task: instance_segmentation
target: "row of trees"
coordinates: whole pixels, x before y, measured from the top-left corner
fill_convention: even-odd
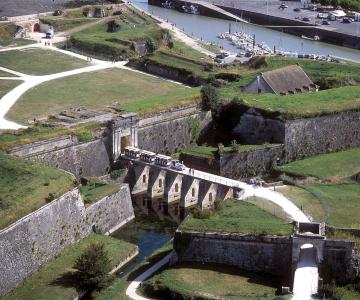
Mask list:
[[[324,6],[328,6],[330,5],[334,7],[338,7],[340,6],[345,9],[360,11],[360,0],[316,0],[313,2],[318,3]]]

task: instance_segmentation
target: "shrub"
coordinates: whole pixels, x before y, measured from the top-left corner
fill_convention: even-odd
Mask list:
[[[224,207],[223,200],[217,199],[216,199],[214,203],[214,207],[216,211],[221,211],[223,208]]]
[[[203,109],[208,110],[217,111],[220,105],[220,101],[217,89],[213,86],[208,84],[206,85],[204,85],[201,90],[202,106]]]
[[[213,214],[212,210],[208,209],[195,208],[192,212],[193,217],[197,219],[209,219]]]
[[[96,290],[100,290],[110,285],[113,279],[113,276],[109,274],[111,267],[110,260],[106,251],[103,243],[91,243],[77,259],[74,266],[76,270],[74,277],[77,283],[81,289],[89,290],[92,291]]]
[[[153,53],[159,46],[155,40],[149,37],[148,37],[146,41],[146,48],[148,53]]]
[[[91,141],[94,137],[93,132],[91,130],[85,129],[80,131],[79,131],[75,133],[76,137],[77,137],[79,142],[86,142]]]
[[[266,67],[267,65],[266,57],[262,56],[256,56],[254,57],[248,61],[248,66],[253,69],[258,69],[262,67]]]
[[[55,200],[55,194],[53,193],[49,193],[47,197],[45,198],[46,202],[50,202],[54,200]]]
[[[114,170],[110,172],[110,178],[112,179],[116,179],[120,177],[124,171],[124,169],[117,169],[119,170]]]

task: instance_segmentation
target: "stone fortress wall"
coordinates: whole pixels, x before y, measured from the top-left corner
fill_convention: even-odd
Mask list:
[[[269,143],[283,143],[285,148],[284,161],[290,161],[310,156],[336,151],[344,150],[360,146],[360,112],[346,112],[330,115],[292,120],[285,120],[280,117],[276,117],[266,116],[255,109],[251,108],[241,116],[238,125],[233,129],[233,133],[244,143],[254,144]]]
[[[32,273],[38,269],[46,262],[54,258],[62,252],[63,250],[76,243],[88,235],[96,228],[100,231],[110,233],[133,218],[134,214],[129,189],[127,185],[123,185],[117,192],[100,200],[88,207],[85,206],[77,188],[65,194],[0,231],[0,296],[5,294],[17,286]]]
[[[174,242],[174,247],[176,254],[173,261],[184,262],[193,262],[218,263],[236,267],[248,271],[256,272],[274,275],[284,278],[283,284],[291,286],[291,279],[293,275],[294,268],[299,260],[299,250],[301,245],[305,243],[314,244],[321,259],[319,262],[319,272],[325,283],[329,283],[333,280],[340,284],[346,284],[354,281],[359,274],[360,256],[359,252],[356,247],[355,242],[348,240],[340,240],[326,239],[320,240],[302,239],[301,241],[296,237],[266,236],[256,236],[237,233],[193,232],[178,231],[175,233]]]
[[[112,133],[109,132],[105,137],[88,142],[80,143],[76,137],[69,136],[65,136],[29,144],[9,150],[10,154],[24,158],[41,162],[53,167],[65,170],[73,174],[78,178],[82,176],[103,176],[109,172],[113,164],[113,140]],[[136,129],[138,147],[159,153],[164,153],[168,154],[183,150],[191,144],[192,130],[190,125],[189,118],[195,118],[199,120],[199,130],[207,125],[211,120],[211,115],[207,112],[199,111],[195,105],[170,111],[143,117],[137,120]]]
[[[283,277],[289,277],[291,264],[292,246],[291,237],[253,236],[234,233],[186,232],[176,231],[174,239],[174,248],[176,252],[178,261],[193,261],[209,263],[218,263],[237,267],[243,270],[270,274]]]

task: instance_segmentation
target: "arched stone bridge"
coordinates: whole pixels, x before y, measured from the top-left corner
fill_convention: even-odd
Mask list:
[[[131,190],[133,196],[141,196],[143,201],[147,201],[148,207],[155,204],[153,200],[158,198],[157,205],[157,209],[161,209],[165,214],[170,214],[176,216],[179,214],[181,219],[185,217],[191,208],[197,207],[202,208],[213,207],[215,200],[223,200],[231,197],[239,199],[244,191],[239,186],[237,181],[196,170],[187,168],[181,171],[147,162],[129,157],[125,155],[121,155],[121,159],[126,160],[128,164],[129,175],[128,180]]]

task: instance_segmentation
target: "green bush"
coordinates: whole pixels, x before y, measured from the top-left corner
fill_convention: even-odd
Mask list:
[[[125,169],[117,169],[119,170],[114,170],[110,172],[110,178],[112,179],[116,179],[118,178],[123,174],[124,170]]]
[[[202,108],[205,110],[217,111],[219,108],[220,104],[220,100],[219,95],[217,90],[214,86],[207,84],[202,87],[201,92],[202,103]]]
[[[193,217],[197,219],[208,219],[213,215],[213,211],[211,209],[207,209],[195,208],[192,212]]]
[[[113,276],[108,273],[111,271],[111,263],[107,252],[103,243],[91,243],[77,259],[73,268],[77,271],[74,275],[75,282],[81,289],[86,290],[92,291],[96,290],[100,290],[110,285],[114,278]]]

